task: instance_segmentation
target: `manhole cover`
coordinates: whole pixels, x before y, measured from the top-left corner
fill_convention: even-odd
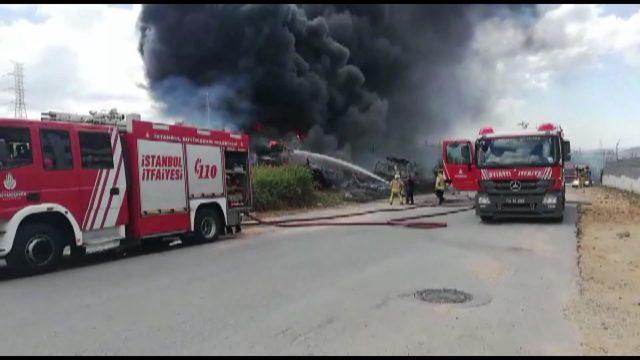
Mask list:
[[[463,303],[470,301],[473,297],[471,294],[455,289],[425,289],[416,291],[414,294],[415,298],[425,302],[432,303],[437,303],[441,304],[454,303],[454,304]]]

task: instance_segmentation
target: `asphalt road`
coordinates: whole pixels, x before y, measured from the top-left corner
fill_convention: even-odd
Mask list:
[[[332,227],[281,229],[265,228],[246,231],[240,236],[215,243],[112,259],[104,255],[91,257],[83,266],[68,267],[49,274],[25,278],[9,278],[0,274],[0,355],[27,354],[413,354],[575,354],[580,350],[577,330],[563,317],[563,307],[575,293],[576,266],[575,205],[570,203],[562,224],[525,221],[483,225],[471,211],[430,219],[449,223],[447,228],[428,230],[384,227]],[[419,301],[411,294],[425,288],[461,289],[474,297],[464,304],[433,304]],[[364,215],[357,219],[389,219],[401,214]],[[444,210],[433,208],[409,211],[401,215],[413,215]]]

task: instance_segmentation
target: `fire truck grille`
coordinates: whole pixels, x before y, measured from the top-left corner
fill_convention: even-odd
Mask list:
[[[483,181],[482,185],[485,190],[491,193],[509,194],[520,193],[543,193],[552,185],[552,181],[548,180],[519,180],[520,186],[517,191],[512,190],[512,180],[500,180],[498,181]]]
[[[538,181],[532,180],[527,180],[523,181],[520,181],[521,185],[520,191],[535,190],[538,188]],[[506,190],[510,191],[511,190],[510,185],[511,181],[494,181],[494,186],[496,190]]]

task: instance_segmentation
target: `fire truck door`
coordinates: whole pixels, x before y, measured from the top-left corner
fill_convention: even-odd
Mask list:
[[[0,219],[6,221],[18,211],[27,206],[39,200],[41,186],[40,181],[42,177],[42,165],[34,160],[37,156],[33,149],[37,148],[34,144],[37,140],[38,134],[35,128],[7,126],[0,126]]]
[[[451,181],[451,185],[456,189],[460,191],[476,191],[480,188],[477,180],[476,169],[473,159],[473,147],[471,141],[467,140],[459,140],[455,141],[443,141],[442,155],[444,167],[444,174],[447,179]]]
[[[114,128],[103,131],[78,131],[80,159],[80,185],[81,197],[84,204],[84,215],[81,228],[85,231],[102,229],[125,224],[128,217],[125,194],[126,186],[125,167],[122,148],[122,137]]]
[[[55,203],[60,204],[66,208],[73,214],[76,219],[80,219],[82,214],[82,203],[80,199],[79,187],[77,169],[77,151],[74,150],[73,143],[73,138],[74,134],[66,129],[50,128],[43,127],[39,129],[40,153],[40,164],[36,164],[41,169],[38,178],[40,192],[33,192],[33,201],[41,203]]]

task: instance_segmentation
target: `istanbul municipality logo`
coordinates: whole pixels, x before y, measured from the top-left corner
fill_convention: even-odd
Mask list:
[[[3,183],[5,188],[8,190],[13,190],[16,186],[17,185],[16,181],[12,175],[11,173],[8,173]]]

